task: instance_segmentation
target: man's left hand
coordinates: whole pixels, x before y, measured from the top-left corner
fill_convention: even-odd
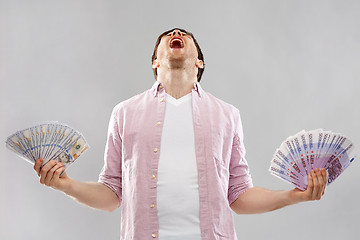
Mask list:
[[[297,188],[293,189],[291,194],[295,201],[301,202],[304,201],[320,200],[323,195],[324,195],[326,186],[327,184],[327,173],[325,169],[321,169],[321,170],[317,168],[317,169],[311,171],[308,175],[308,185],[307,190],[303,191]]]

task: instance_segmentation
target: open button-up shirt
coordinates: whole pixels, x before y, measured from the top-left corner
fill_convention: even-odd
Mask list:
[[[121,103],[114,107],[109,124],[108,135],[105,153],[105,163],[98,180],[113,190],[119,198],[121,203],[121,240],[135,240],[158,239],[157,194],[157,178],[162,132],[166,103],[165,99],[166,95],[163,85],[156,81],[152,88]],[[201,236],[203,240],[224,239],[233,240],[237,239],[230,205],[244,192],[253,186],[247,163],[245,159],[245,148],[243,142],[243,131],[239,111],[234,107],[216,98],[202,89],[199,83],[195,83],[192,92],[192,102],[196,160],[197,164],[199,193],[200,221]]]

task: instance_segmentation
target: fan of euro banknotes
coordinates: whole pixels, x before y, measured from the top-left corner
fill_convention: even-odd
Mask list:
[[[323,168],[327,171],[328,178],[327,185],[331,184],[334,180],[338,178],[344,171],[354,160],[357,157],[358,153],[353,144],[348,138],[341,134],[331,132],[320,129],[308,131],[302,131],[293,136],[288,137],[275,152],[269,169],[270,173],[292,184],[296,187],[302,190],[306,190],[307,186],[307,176],[312,169]]]
[[[7,148],[13,151],[18,155],[31,163],[35,163],[36,160],[40,158],[44,159],[43,165],[45,164],[50,160],[55,159],[59,162],[64,163],[65,168],[75,161],[79,156],[87,150],[89,146],[83,135],[78,131],[63,123],[55,122],[47,122],[22,130],[18,131],[7,138],[6,143]]]

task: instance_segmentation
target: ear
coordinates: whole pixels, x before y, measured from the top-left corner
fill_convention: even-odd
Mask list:
[[[199,68],[203,69],[204,68],[204,64],[202,60],[198,59],[197,58],[195,65],[198,69]]]
[[[153,62],[152,67],[154,69],[158,68],[160,65],[158,60],[156,58]]]

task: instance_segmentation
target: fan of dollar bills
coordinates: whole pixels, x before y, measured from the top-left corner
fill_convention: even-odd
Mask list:
[[[90,147],[81,133],[65,124],[57,122],[47,122],[22,130],[18,131],[7,138],[6,143],[7,147],[18,155],[31,163],[35,163],[36,160],[40,158],[44,159],[44,165],[50,160],[55,159],[59,162],[63,162],[65,167],[67,167],[72,163],[84,152]]]
[[[321,168],[326,168],[328,179],[327,185],[331,184],[354,160],[357,156],[357,152],[352,142],[347,138],[341,134],[324,131],[321,129],[317,129],[306,132],[304,130],[293,136],[288,137],[275,152],[269,169],[270,173],[292,184],[299,189],[304,190],[307,188],[307,175],[312,169]]]

